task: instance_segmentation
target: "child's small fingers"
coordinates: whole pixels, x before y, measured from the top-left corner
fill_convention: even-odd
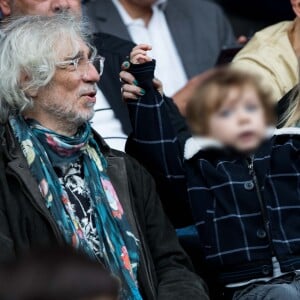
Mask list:
[[[139,49],[138,50],[131,52],[130,57],[130,61],[133,61],[137,55],[147,55],[147,52]]]
[[[152,58],[146,55],[138,54],[140,55],[137,55],[133,58],[131,62],[134,64],[140,64],[146,62],[152,61]]]
[[[137,60],[141,58],[141,57],[145,59],[146,62],[151,61],[152,61],[152,58],[146,54],[148,53],[146,52],[143,52],[139,53],[135,54],[137,55],[131,56],[130,60],[132,63],[136,63]]]
[[[152,50],[152,46],[147,44],[142,44],[138,45],[131,50],[134,51],[139,49],[143,49],[141,50],[147,51]]]
[[[149,59],[146,57],[138,60],[138,64],[143,64],[147,62],[151,61],[151,59]]]
[[[135,50],[131,52],[131,56],[134,56],[138,54],[142,54],[146,55],[147,53],[148,52],[141,49],[136,49],[138,50]]]

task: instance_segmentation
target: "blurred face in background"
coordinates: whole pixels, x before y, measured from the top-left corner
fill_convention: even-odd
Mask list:
[[[43,15],[50,16],[65,11],[69,11],[80,16],[81,14],[81,0],[0,0],[0,7],[4,16],[6,17],[12,15],[10,16],[27,15]]]
[[[121,4],[122,2],[126,2],[132,5],[134,5],[140,7],[150,7],[158,1],[156,0],[120,0]],[[98,0],[96,1],[100,1],[102,0]]]
[[[299,19],[300,15],[300,0],[292,0],[290,1],[292,6],[292,7],[294,11],[294,12]]]

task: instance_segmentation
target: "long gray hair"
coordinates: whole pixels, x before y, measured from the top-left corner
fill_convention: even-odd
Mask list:
[[[20,113],[33,107],[33,100],[30,95],[32,91],[38,92],[39,89],[48,85],[53,77],[59,57],[59,50],[63,49],[64,45],[71,45],[75,55],[79,49],[79,38],[87,43],[87,28],[86,23],[68,14],[62,14],[51,17],[41,16],[26,16],[11,20],[3,30],[3,33],[0,38],[0,122],[5,123],[12,112],[16,113]]]

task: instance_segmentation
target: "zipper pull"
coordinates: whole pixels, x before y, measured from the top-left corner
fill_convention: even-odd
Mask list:
[[[252,176],[254,173],[254,158],[252,155],[250,158],[250,163],[249,160],[247,160],[248,164],[249,174]]]

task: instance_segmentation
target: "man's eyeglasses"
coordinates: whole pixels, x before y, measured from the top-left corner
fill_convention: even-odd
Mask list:
[[[77,70],[82,72],[82,74],[86,75],[88,71],[89,65],[90,64],[92,64],[100,75],[101,77],[102,73],[103,75],[105,58],[99,55],[98,55],[88,59],[86,59],[82,57],[78,57],[73,59],[67,60],[60,62],[56,63],[56,67],[67,69],[71,71],[77,71]]]

